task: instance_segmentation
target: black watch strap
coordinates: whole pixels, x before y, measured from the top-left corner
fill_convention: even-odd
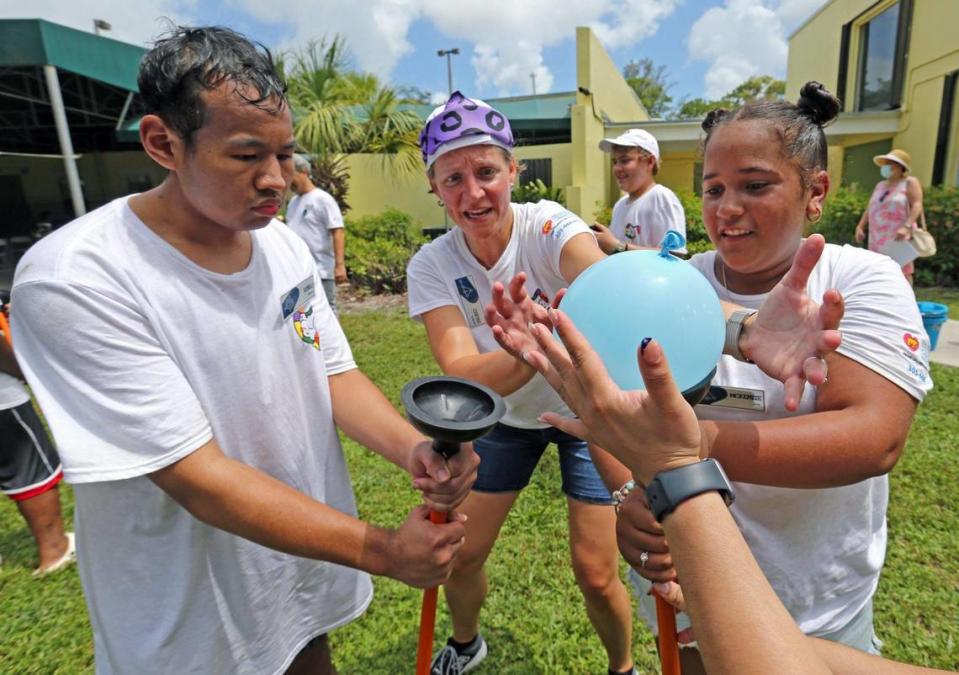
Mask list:
[[[656,520],[660,521],[684,501],[696,495],[711,491],[719,491],[728,507],[734,500],[733,489],[721,466],[717,460],[711,458],[659,473],[655,476],[646,489],[647,501]]]

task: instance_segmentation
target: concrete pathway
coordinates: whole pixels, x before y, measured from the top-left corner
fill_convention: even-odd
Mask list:
[[[950,366],[959,367],[959,321],[950,319],[946,323],[941,330],[938,340],[936,349],[930,353],[930,357],[933,362]]]

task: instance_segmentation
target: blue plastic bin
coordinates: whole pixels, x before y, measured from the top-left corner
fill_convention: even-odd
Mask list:
[[[941,328],[948,318],[948,306],[938,303],[923,301],[919,301],[918,306],[921,314],[924,327],[930,339],[930,346],[931,350],[935,350]]]

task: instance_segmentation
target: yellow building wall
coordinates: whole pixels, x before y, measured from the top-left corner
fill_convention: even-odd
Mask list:
[[[854,100],[844,92],[837,92],[842,26],[874,4],[876,0],[833,0],[819,11],[789,39],[789,49],[786,84],[786,99],[793,101],[797,100],[802,85],[811,80],[819,81],[843,100]],[[851,59],[847,77],[847,90],[854,91],[855,61]]]
[[[914,4],[908,56],[904,81],[899,129],[892,137],[893,146],[907,150],[913,158],[913,174],[925,184],[931,183],[941,108],[944,76],[959,69],[959,2],[951,0],[916,0]],[[867,10],[854,24],[850,42],[846,91],[838,93],[842,99],[849,102],[844,109],[852,111],[858,86],[859,34],[855,28],[895,4],[895,0],[832,0],[790,38],[787,72],[787,98],[795,100],[802,85],[809,80],[818,80],[834,92],[837,84],[842,26]],[[955,166],[959,160],[959,144],[954,137],[947,159],[947,166]],[[847,139],[843,145],[862,144],[866,139]],[[832,164],[831,175],[836,170]]]
[[[420,172],[413,176],[399,176],[388,172],[384,164],[384,156],[375,154],[354,154],[347,157],[349,172],[349,189],[346,199],[350,206],[347,218],[357,218],[378,214],[390,207],[408,213],[424,227],[442,226],[444,222],[444,209],[438,205],[436,197],[429,193],[429,185],[424,172]]]
[[[604,121],[620,122],[649,120],[649,116],[633,90],[627,85],[620,72],[589,27],[578,27],[576,33],[577,79],[577,103],[571,107],[571,184],[567,191],[567,207],[588,221],[599,207],[608,203],[611,177],[608,158],[597,146],[604,136]]]
[[[390,206],[409,214],[424,227],[444,226],[444,209],[438,205],[436,197],[428,192],[429,185],[424,172],[420,172],[413,176],[402,176],[390,175],[384,167],[383,156],[374,154],[355,154],[347,157],[350,176],[347,198],[350,208],[347,217],[356,218],[378,214]],[[515,148],[514,155],[520,161],[527,159],[552,159],[552,185],[566,189],[571,181],[570,144],[548,144],[532,146],[520,146]]]
[[[162,182],[167,172],[157,165],[142,151],[87,153],[76,160],[87,209],[91,210],[117,197],[129,194],[132,190],[141,186],[152,187]],[[32,211],[30,216],[35,222],[43,215],[57,222],[72,219],[74,216],[67,186],[64,165],[62,158],[26,157],[5,155],[0,157],[0,174],[19,176],[24,196]]]
[[[659,171],[656,177],[657,182],[676,192],[694,190],[695,167],[700,158],[698,152],[678,153],[664,154],[661,159]]]

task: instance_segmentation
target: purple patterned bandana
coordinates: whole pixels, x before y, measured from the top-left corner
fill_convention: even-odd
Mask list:
[[[420,134],[420,144],[423,160],[428,169],[440,155],[451,150],[471,145],[484,144],[496,145],[510,151],[515,144],[508,119],[483,101],[466,98],[457,90],[450,97],[445,105],[436,108],[429,117]]]

